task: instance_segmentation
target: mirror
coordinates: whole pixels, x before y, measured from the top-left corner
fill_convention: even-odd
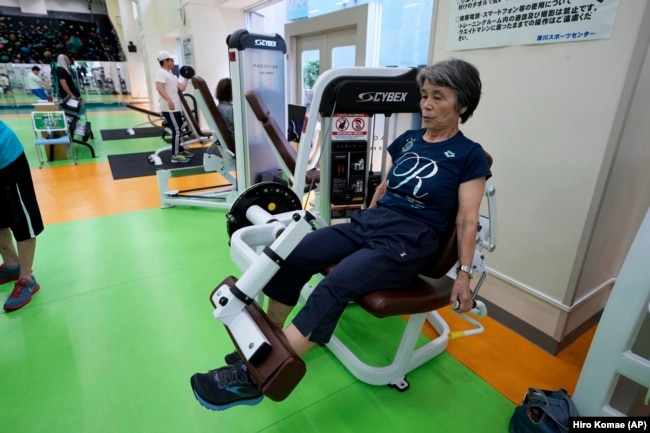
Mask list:
[[[123,62],[75,61],[70,70],[85,103],[109,104],[122,103],[127,104],[130,100],[130,88],[128,70]],[[52,71],[53,64],[38,64],[22,63],[18,64],[6,63],[0,63],[0,107],[13,107],[17,108],[31,106],[40,99],[32,93],[28,83],[28,76],[35,65],[41,68],[39,75],[46,82],[50,84],[51,88],[46,90],[46,96],[57,99],[56,91],[57,87],[53,82]]]

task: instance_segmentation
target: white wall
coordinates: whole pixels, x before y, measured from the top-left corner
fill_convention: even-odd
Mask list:
[[[180,22],[180,6],[171,7],[167,5],[163,8],[158,0],[140,0],[140,43],[143,47],[142,54],[151,103],[155,110],[159,108],[158,96],[153,85],[153,77],[159,65],[155,57],[160,50],[167,50],[174,54],[176,61],[179,65],[183,57],[178,44],[180,38],[191,36],[194,55],[194,68],[197,74],[205,79],[210,88],[214,90],[219,79],[229,76],[228,51],[226,41],[227,36],[235,30],[243,28],[243,13],[237,9],[217,8],[211,0],[200,0],[184,2],[185,25]],[[188,91],[193,91],[190,84]]]
[[[618,110],[625,109],[629,101],[619,106],[646,7],[645,0],[621,1],[612,38],[607,40],[508,47],[448,52],[445,47],[449,12],[449,2],[439,2],[435,29],[433,61],[458,56],[475,64],[481,72],[484,88],[482,101],[474,116],[463,129],[467,135],[479,141],[494,157],[493,180],[499,199],[499,247],[488,259],[493,275],[481,293],[485,298],[558,340],[571,330],[565,328],[566,316],[575,307],[576,279],[583,271],[584,247],[592,236],[594,203],[600,203],[602,191],[596,190],[604,168],[612,164],[604,159],[611,144],[610,138]],[[586,292],[604,283],[604,292],[610,287],[607,283],[613,275],[608,274],[591,283],[594,287],[582,289]],[[593,313],[601,309],[607,293],[600,299],[594,297]],[[634,169],[639,171],[647,161],[636,161]],[[650,108],[645,100],[645,111]]]
[[[138,25],[134,17],[132,7],[131,0],[107,0],[106,4],[108,15],[111,20],[118,35],[126,60],[123,67],[127,70],[128,82],[132,98],[144,99],[148,99],[148,90],[142,53],[143,48],[140,43],[140,38]],[[138,50],[136,53],[129,53],[127,47],[129,41],[132,41]]]
[[[243,12],[237,9],[220,8],[210,5],[200,5],[191,3],[186,7],[187,15],[187,24],[181,28],[181,36],[192,35],[196,73],[205,79],[207,84],[214,94],[218,81],[222,78],[230,76],[228,54],[227,37],[234,31],[244,27]]]

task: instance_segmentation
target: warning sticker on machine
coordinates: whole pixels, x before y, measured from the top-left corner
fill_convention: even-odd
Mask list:
[[[365,138],[368,136],[368,115],[364,114],[353,114],[335,113],[333,117],[334,126],[332,129],[332,140],[345,140]]]

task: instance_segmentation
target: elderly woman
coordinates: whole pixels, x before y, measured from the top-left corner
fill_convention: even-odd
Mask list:
[[[234,122],[233,107],[232,103],[233,99],[232,92],[232,84],[230,78],[222,78],[217,85],[215,95],[218,101],[218,110],[222,117],[230,134],[234,137]]]
[[[491,175],[485,151],[479,144],[467,138],[459,129],[459,123],[465,123],[473,114],[480,100],[481,82],[478,70],[472,65],[457,58],[426,66],[416,75],[421,92],[420,106],[424,128],[403,133],[387,148],[392,161],[386,177],[376,190],[369,208],[353,214],[350,222],[326,227],[310,233],[302,240],[264,290],[269,299],[267,315],[278,327],[282,327],[291,310],[297,303],[301,289],[311,276],[332,263],[339,263],[315,288],[304,306],[284,332],[292,348],[300,355],[318,343],[327,343],[348,302],[380,287],[399,289],[415,279],[438,247],[438,234],[449,224],[456,224],[457,230],[460,268],[451,291],[450,302],[463,312],[473,308],[469,280],[471,276],[479,209],[486,181]],[[262,401],[262,394],[249,377],[244,364],[236,352],[226,356],[227,366],[202,374],[192,375],[191,384],[198,401],[208,409],[219,410],[242,404],[252,405]]]

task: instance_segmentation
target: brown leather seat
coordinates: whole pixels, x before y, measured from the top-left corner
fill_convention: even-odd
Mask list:
[[[210,115],[213,119],[219,131],[213,131],[218,134],[219,141],[225,145],[232,154],[236,154],[235,139],[228,129],[224,120],[219,111],[205,80],[201,77],[196,75],[192,79],[193,87],[198,90],[203,100],[204,100]]]
[[[380,318],[397,315],[424,313],[441,308],[449,304],[450,287],[434,286],[424,280],[420,279],[410,285],[398,290],[378,290],[365,295],[355,301],[371,314]],[[431,258],[427,266],[422,270],[421,275],[435,279],[442,278],[452,267],[458,258],[457,251],[456,227],[452,220],[445,231],[441,235],[439,241],[440,247]]]
[[[201,129],[197,119],[195,118],[191,109],[187,101],[183,92],[178,88],[178,93],[183,107],[185,116],[188,121],[191,125],[191,129],[200,137],[209,137],[211,134],[202,130]]]
[[[291,173],[295,173],[295,166],[297,157],[297,153],[289,141],[285,138],[283,129],[279,127],[260,95],[254,91],[248,91],[245,95],[247,101],[257,119],[261,122],[264,129],[274,145],[287,168]],[[320,182],[320,171],[316,169],[307,170],[306,177],[306,181],[308,184]]]
[[[435,286],[423,279],[419,279],[408,286],[398,289],[388,289],[382,290],[381,288],[356,299],[355,302],[375,317],[382,318],[399,315],[406,315],[422,313],[433,311],[448,305],[451,286],[440,284]],[[421,275],[428,278],[437,279],[442,278],[452,267],[457,260],[457,245],[455,224],[452,222],[446,230],[440,235],[440,248],[431,258],[427,266],[422,270]],[[336,265],[326,268],[325,275]]]

